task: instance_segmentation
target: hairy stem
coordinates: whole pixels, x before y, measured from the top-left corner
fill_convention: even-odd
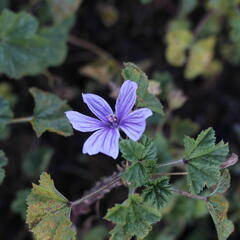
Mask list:
[[[95,197],[93,196],[97,195],[105,190],[110,188],[113,184],[114,185],[120,181],[120,176],[118,173],[114,178],[113,177],[111,182],[110,182],[98,189],[93,192],[90,192],[90,193],[75,201],[70,203],[71,205],[71,207],[73,207],[80,204],[81,203],[85,201],[90,198]]]
[[[160,168],[161,167],[172,166],[173,165],[184,164],[184,159],[179,159],[181,160],[177,160],[162,164],[159,164],[158,167]]]
[[[178,194],[189,198],[201,200],[207,201],[208,199],[208,198],[204,196],[194,195],[188,192],[186,192],[182,190],[176,189],[172,189],[172,191]]]
[[[29,117],[25,117],[17,118],[10,120],[9,124],[10,123],[11,124],[20,123],[29,122],[34,118],[31,116]]]

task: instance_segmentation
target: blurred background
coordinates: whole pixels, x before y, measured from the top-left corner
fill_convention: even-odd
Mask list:
[[[164,106],[165,116],[155,115],[149,119],[147,134],[156,138],[159,145],[159,162],[166,162],[175,159],[183,153],[183,135],[195,136],[202,128],[214,127],[217,137],[229,143],[231,151],[240,154],[240,0],[234,0],[73,0],[69,1],[63,0],[0,0],[0,10],[8,8],[15,12],[26,11],[37,17],[40,27],[51,25],[54,18],[55,25],[61,19],[71,19],[71,30],[63,35],[59,34],[54,41],[59,44],[59,52],[63,51],[63,58],[58,65],[33,76],[27,74],[16,80],[4,74],[0,74],[0,95],[7,99],[14,110],[15,117],[31,116],[34,103],[28,89],[33,86],[53,93],[66,100],[73,109],[89,115],[89,111],[82,101],[81,92],[96,93],[108,100],[113,107],[122,80],[120,72],[124,62],[133,62],[146,72],[151,81],[149,91],[160,99]],[[0,188],[0,238],[6,240],[23,240],[32,239],[25,223],[26,211],[25,199],[30,190],[32,182],[37,182],[40,174],[44,169],[50,173],[58,190],[70,200],[76,200],[95,185],[97,181],[111,175],[116,170],[122,159],[115,160],[101,154],[90,156],[81,154],[82,146],[89,134],[76,132],[68,138],[47,132],[38,139],[28,123],[20,123],[7,126],[0,132],[0,149],[3,149],[8,157],[8,164],[5,168],[6,178]],[[146,240],[212,240],[217,238],[213,223],[203,204],[198,201],[177,196],[165,207],[163,220],[156,226]],[[102,219],[108,208],[126,199],[127,191],[123,186],[113,190],[101,199],[85,209],[79,210],[74,218],[80,240],[101,240],[108,239],[108,233],[113,225]],[[235,231],[229,239],[237,240],[240,236],[240,206],[239,202],[240,192],[240,166],[231,167],[232,185],[227,197],[230,202],[229,218],[235,222]],[[171,180],[183,188],[186,183],[184,178],[175,177]]]

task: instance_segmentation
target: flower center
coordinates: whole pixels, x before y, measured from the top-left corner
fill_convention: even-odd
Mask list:
[[[118,123],[117,116],[114,114],[110,114],[112,115],[107,116],[108,121],[109,121],[111,129],[112,128],[117,128],[118,127]]]

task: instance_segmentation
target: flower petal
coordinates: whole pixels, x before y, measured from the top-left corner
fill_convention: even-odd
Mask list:
[[[100,152],[112,157],[112,158],[116,159],[119,153],[119,139],[120,135],[118,130],[114,128],[105,128],[97,131],[90,136],[85,142],[83,148],[83,153],[88,153],[86,154],[92,155],[96,154]]]
[[[66,116],[72,125],[74,129],[75,129],[82,132],[89,132],[97,130],[102,128],[103,127],[103,123],[99,120],[82,114],[76,111],[68,111],[64,113],[66,114]]]
[[[129,80],[126,80],[123,84],[120,90],[119,95],[117,99],[115,107],[116,111],[117,118],[121,121],[131,110],[133,107],[136,101],[136,96],[137,98],[136,91],[138,86],[137,83],[134,82]]]
[[[107,102],[104,99],[97,95],[93,94],[82,94],[83,98],[83,100],[87,105],[92,112],[93,113],[101,120],[106,122],[108,119],[107,117],[112,114],[113,114],[113,112],[111,108]]]
[[[131,139],[134,141],[138,141],[144,132],[146,127],[146,119],[150,116],[152,115],[152,111],[150,109],[146,108],[142,108],[132,112],[120,123],[120,127],[123,132]]]

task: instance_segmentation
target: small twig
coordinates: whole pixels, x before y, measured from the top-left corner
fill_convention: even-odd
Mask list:
[[[182,191],[184,190],[175,189],[171,189],[172,191],[180,195],[186,196],[186,197],[194,199],[202,200],[207,201],[208,199],[208,197],[204,196],[194,195],[188,192]]]
[[[106,60],[110,60],[110,59],[114,61],[117,65],[121,66],[121,64],[111,55],[101,48],[92,43],[85,40],[71,35],[68,40],[69,42],[70,43],[74,45],[88,50],[97,55],[101,58]]]
[[[100,188],[94,192],[90,193],[91,194],[86,195],[83,197],[73,202],[71,202],[71,207],[73,207],[79,204],[92,197],[102,192],[106,189],[107,189],[116,183],[120,180],[120,177],[119,176],[112,181],[106,185],[101,188]]]
[[[213,11],[210,11],[201,19],[199,23],[195,29],[193,33],[193,38],[196,39],[204,27],[205,25],[211,17],[217,13],[217,11],[215,10],[211,10]]]
[[[16,118],[9,121],[9,124],[22,123],[29,122],[33,119],[32,115],[31,117],[26,117]]]
[[[173,165],[184,164],[184,159],[180,159],[180,160],[173,161],[166,163],[158,165],[159,169],[161,167],[172,166]]]
[[[189,173],[185,172],[171,172],[167,173],[157,173],[153,174],[154,177],[163,176],[175,176],[182,175],[186,175]]]

